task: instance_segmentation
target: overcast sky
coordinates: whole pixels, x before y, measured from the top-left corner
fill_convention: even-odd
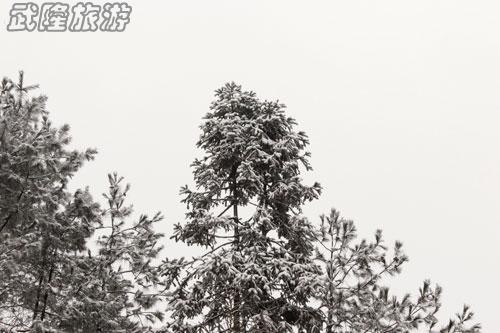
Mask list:
[[[266,99],[280,99],[310,138],[314,171],[304,176],[308,182],[319,181],[325,189],[321,199],[307,207],[306,214],[313,219],[335,207],[358,224],[362,236],[371,237],[376,228],[382,228],[389,241],[402,240],[411,259],[401,276],[392,282],[395,292],[416,291],[423,279],[430,278],[444,287],[444,313],[454,314],[465,302],[472,306],[487,333],[500,330],[499,301],[500,248],[500,1],[302,1],[127,1],[134,9],[125,33],[14,33],[6,31],[11,0],[0,1],[1,75],[15,77],[18,69],[25,69],[27,82],[41,84],[40,91],[48,95],[53,122],[71,124],[75,147],[98,147],[98,160],[86,165],[73,182],[74,187],[89,185],[97,198],[106,188],[106,172],[117,170],[133,185],[130,197],[138,212],[163,211],[166,218],[160,229],[170,235],[173,223],[182,221],[185,208],[179,201],[178,188],[193,181],[189,164],[200,153],[194,148],[202,116],[207,112],[214,90],[228,81],[235,81]],[[170,256],[181,255],[178,246],[169,242],[167,252]]]

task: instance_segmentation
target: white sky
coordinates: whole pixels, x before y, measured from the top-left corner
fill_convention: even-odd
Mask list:
[[[191,183],[190,163],[198,154],[194,148],[200,123],[216,88],[232,79],[266,99],[280,99],[310,137],[314,171],[304,178],[321,182],[325,190],[320,200],[308,206],[305,213],[312,219],[334,206],[356,221],[362,235],[369,238],[377,227],[383,229],[388,240],[402,239],[410,259],[402,275],[393,283],[395,292],[415,291],[426,277],[444,286],[444,313],[454,314],[464,302],[471,304],[487,333],[500,329],[498,312],[500,260],[500,130],[500,1],[423,0],[415,1],[170,1],[128,1],[133,7],[131,22],[124,33],[10,33],[5,30],[12,1],[2,0],[0,7],[1,75],[15,77],[18,69],[24,69],[29,83],[40,83],[42,92],[48,94],[52,118],[57,124],[70,123],[76,147],[99,147],[98,160],[86,166],[74,180],[73,186],[89,185],[96,196],[106,190],[106,173],[117,169],[132,185],[131,199],[139,212],[163,211],[166,218],[160,229],[170,235],[172,223],[181,221],[185,211],[178,195],[179,186]],[[167,253],[173,256],[182,254],[176,245],[169,243]]]

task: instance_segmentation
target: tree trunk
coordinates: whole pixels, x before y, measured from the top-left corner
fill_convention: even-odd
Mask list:
[[[44,278],[44,274],[43,270],[41,270],[40,275],[37,292],[35,306],[34,305],[33,316],[33,320],[35,320],[38,314],[39,302],[40,302],[41,290]]]
[[[47,258],[48,246],[46,242],[44,241],[42,245],[41,254],[41,258],[43,258],[41,263],[39,275],[40,275],[38,285],[35,304],[33,312],[33,319],[34,321],[37,317],[39,311],[40,301],[42,290],[42,286],[44,281],[45,275],[45,271]]]
[[[43,305],[40,319],[43,321],[45,317],[47,305],[48,298],[49,292],[48,287],[45,293],[43,301]],[[51,282],[55,266],[55,262],[53,262],[50,269],[48,279],[48,284],[52,283]]]
[[[235,250],[239,252],[240,240],[239,229],[238,222],[239,224],[238,208],[237,185],[237,165],[233,167],[232,174],[232,190],[233,218],[235,223],[234,232]],[[233,309],[234,312],[233,317],[233,332],[238,333],[242,332],[241,319],[240,309],[241,305],[241,297],[239,291],[235,290]]]

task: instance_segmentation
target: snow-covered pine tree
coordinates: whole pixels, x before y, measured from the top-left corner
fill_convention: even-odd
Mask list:
[[[70,219],[60,208],[71,206],[72,198],[65,188],[68,181],[86,160],[94,159],[95,150],[89,150],[82,152],[65,150],[69,142],[68,127],[54,128],[48,119],[48,114],[45,108],[46,96],[28,98],[28,92],[37,86],[25,86],[22,71],[17,84],[8,79],[3,79],[0,85],[0,122],[2,126],[2,138],[0,146],[0,323],[10,329],[31,327],[33,322],[45,320],[50,313],[47,303],[55,274],[54,270],[65,253],[83,250],[84,239],[90,235],[92,227],[88,222],[96,217],[96,208],[92,203],[87,210],[72,211]]]
[[[124,204],[124,196],[129,187],[122,188],[122,179],[115,175],[109,175],[110,189],[107,198],[109,209],[102,209],[93,200],[88,190],[77,190],[73,195],[66,188],[70,179],[80,168],[85,161],[93,159],[96,152],[92,148],[82,152],[68,149],[70,138],[68,125],[57,129],[50,123],[45,105],[46,96],[29,97],[28,92],[37,86],[24,86],[22,71],[18,84],[4,78],[0,84],[0,315],[0,332],[144,332],[150,330],[148,321],[155,321],[162,314],[151,310],[158,298],[157,289],[158,271],[153,261],[160,248],[158,242],[161,236],[153,231],[152,225],[161,219],[160,214],[150,218],[142,216],[134,223],[125,222],[132,210]],[[92,255],[88,245],[97,229],[102,233]]]
[[[160,300],[158,268],[155,264],[155,259],[162,247],[158,244],[163,235],[155,232],[152,226],[163,218],[159,213],[151,218],[142,214],[135,223],[126,222],[132,213],[132,207],[125,204],[125,198],[130,186],[122,184],[124,179],[115,173],[108,176],[110,186],[108,193],[104,194],[108,204],[107,209],[101,211],[102,221],[95,229],[99,234],[96,251],[89,250],[84,254],[74,258],[76,264],[66,276],[66,305],[59,310],[62,315],[56,322],[57,327],[62,328],[65,333],[80,330],[84,332],[145,332],[150,330],[152,325],[163,318],[163,314],[155,309],[156,303]]]
[[[284,114],[284,105],[277,102],[260,101],[253,92],[242,91],[241,86],[230,83],[219,89],[202,126],[198,147],[204,150],[205,156],[193,163],[196,191],[183,186],[181,192],[188,207],[187,222],[176,226],[174,238],[189,245],[198,245],[207,249],[204,254],[189,261],[182,259],[165,260],[164,273],[171,293],[169,302],[172,319],[166,328],[174,332],[291,332],[295,329],[310,330],[321,325],[320,315],[308,303],[318,286],[315,282],[320,271],[312,259],[314,228],[300,213],[304,202],[317,198],[321,189],[319,185],[305,186],[300,177],[300,169],[310,170],[306,149],[308,142],[306,134],[294,131],[295,121]]]
[[[388,288],[382,284],[384,276],[391,276],[399,274],[404,263],[408,260],[402,249],[401,242],[395,242],[393,252],[389,251],[384,243],[381,230],[376,231],[373,241],[362,240],[356,243],[357,233],[353,221],[342,218],[337,210],[332,210],[329,216],[321,216],[321,238],[318,243],[316,257],[322,264],[325,274],[321,276],[322,293],[319,298],[319,306],[324,315],[323,333],[344,333],[348,332],[381,333],[418,332],[441,333],[476,333],[480,331],[480,326],[476,324],[468,325],[474,315],[468,306],[464,306],[462,312],[445,325],[439,325],[437,316],[440,306],[441,290],[440,286],[432,287],[429,281],[424,281],[415,300],[408,294],[401,298],[390,296]]]

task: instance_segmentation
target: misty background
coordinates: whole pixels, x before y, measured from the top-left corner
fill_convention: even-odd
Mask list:
[[[416,292],[423,279],[430,278],[444,287],[443,315],[453,315],[465,302],[471,305],[486,333],[499,328],[500,220],[500,2],[492,1],[423,0],[419,1],[216,1],[127,1],[133,8],[131,22],[123,33],[50,33],[6,32],[12,0],[0,2],[1,75],[16,79],[18,70],[24,69],[27,83],[40,83],[40,92],[48,95],[52,121],[58,125],[71,124],[74,147],[98,147],[98,160],[87,164],[70,185],[75,188],[88,185],[96,198],[107,189],[106,173],[117,170],[133,186],[128,198],[137,213],[163,211],[165,219],[159,227],[169,237],[173,224],[183,220],[185,209],[178,194],[180,185],[192,184],[190,162],[202,153],[195,148],[201,122],[213,98],[213,91],[228,81],[235,81],[264,99],[278,99],[288,106],[288,112],[310,136],[313,171],[303,175],[308,182],[319,181],[325,189],[320,199],[306,206],[304,213],[313,221],[334,207],[356,222],[362,237],[371,237],[376,228],[382,228],[388,241],[401,240],[410,259],[401,276],[388,282],[394,293]],[[169,241],[164,254],[172,256],[189,255],[194,252]]]

